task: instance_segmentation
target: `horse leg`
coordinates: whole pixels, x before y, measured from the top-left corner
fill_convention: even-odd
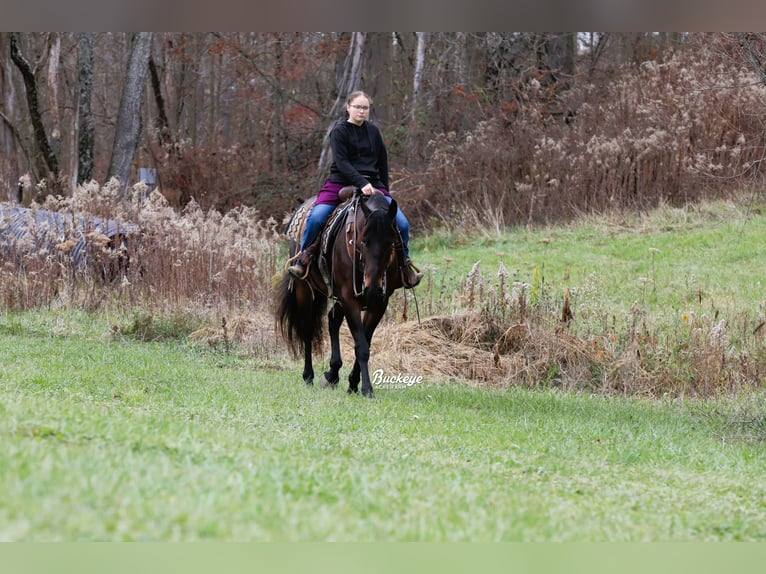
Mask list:
[[[292,318],[293,330],[301,342],[304,356],[304,367],[302,376],[306,385],[312,386],[314,381],[313,357],[312,353],[316,334],[321,327],[318,318],[323,316],[325,301],[316,297],[306,283],[302,281],[294,281],[294,305],[292,309]]]
[[[312,358],[312,342],[310,338],[303,341],[304,349],[304,360],[303,379],[306,385],[311,386],[313,385],[314,374]]]
[[[358,360],[355,359],[350,373],[348,378],[349,382],[349,393],[358,393],[358,385],[360,381],[361,375],[361,368]],[[370,339],[366,336],[367,342],[368,349],[370,345]]]
[[[373,397],[374,393],[369,374],[369,360],[371,343],[374,332],[383,316],[385,310],[385,306],[381,309],[369,309],[365,312],[362,324],[359,326],[363,336],[364,344],[360,347],[357,340],[357,337],[352,330],[356,344],[355,348],[356,354],[356,360],[349,376],[349,392],[358,392],[358,384],[361,377],[362,385],[362,393],[364,396]]]
[[[358,393],[358,386],[360,379],[360,369],[358,360],[355,359],[353,366],[348,378],[349,382],[348,393]]]
[[[364,316],[364,321],[365,335],[368,347],[371,348],[371,344],[374,333],[385,312],[386,303],[381,309],[368,309]],[[368,362],[363,365],[360,364],[360,368],[362,380],[362,394],[371,397],[373,393],[368,367]],[[369,389],[369,394],[365,392],[365,388]]]
[[[360,307],[354,299],[352,310],[347,310],[346,315],[347,323],[355,344],[355,363],[349,378],[348,393],[357,393],[360,374],[362,375],[362,388],[364,396],[372,396],[372,389],[367,376],[366,383],[364,375],[367,369],[367,365],[369,358],[369,344],[366,337],[362,320]]]
[[[330,386],[334,388],[339,381],[339,371],[342,366],[342,362],[339,337],[339,333],[344,317],[342,306],[337,302],[331,309],[328,315],[328,327],[331,344],[331,355],[329,364],[330,369],[324,372],[321,384],[322,387]]]

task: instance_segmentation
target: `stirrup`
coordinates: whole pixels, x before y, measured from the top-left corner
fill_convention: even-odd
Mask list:
[[[299,263],[295,263],[297,264],[288,267],[287,269],[288,273],[297,279],[303,280],[307,277],[308,273],[308,267],[303,266]]]
[[[286,262],[286,269],[289,274],[298,279],[305,280],[308,275],[311,261],[310,255],[306,254],[305,250],[300,252]],[[306,259],[306,263],[302,262]]]
[[[423,273],[417,268],[409,257],[407,257],[402,268],[402,281],[406,289],[411,289],[417,286],[421,281],[423,277]]]

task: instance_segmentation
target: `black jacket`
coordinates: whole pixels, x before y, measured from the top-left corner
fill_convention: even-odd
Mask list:
[[[361,188],[369,182],[375,187],[389,189],[389,180],[387,151],[380,132],[377,126],[366,120],[360,127],[348,121],[344,120],[337,123],[330,134],[330,142],[333,155],[333,162],[330,169],[330,181],[345,185],[353,185]]]

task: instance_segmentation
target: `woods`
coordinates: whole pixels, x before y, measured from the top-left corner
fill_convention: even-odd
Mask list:
[[[760,271],[766,266],[765,134],[766,34],[370,32],[318,33],[46,33],[0,33],[0,413],[0,539],[10,541],[557,541],[763,541],[766,512],[763,478],[766,467],[766,308]],[[425,275],[416,289],[396,290],[375,330],[333,333],[332,352],[341,347],[347,363],[319,348],[329,329],[362,322],[348,311],[324,313],[322,292],[290,279],[285,215],[316,190],[331,162],[325,140],[352,88],[370,93],[371,111],[389,152],[392,195],[411,223],[413,257]],[[304,383],[274,320],[281,290],[309,303],[321,329],[312,333],[318,375],[329,361],[329,382],[354,379],[356,351],[368,368],[376,401]],[[352,258],[350,278],[395,260],[393,236],[359,216],[336,245]],[[156,175],[158,193],[137,182],[138,173]],[[292,322],[305,328],[307,313],[295,304]],[[398,280],[391,268],[376,283],[393,288]],[[429,565],[468,563],[443,554]],[[118,564],[136,570],[132,547]],[[377,302],[367,294],[365,314]],[[339,278],[339,256],[330,272]]]
[[[301,199],[313,194],[331,161],[324,136],[341,115],[343,98],[352,89],[365,89],[374,99],[372,118],[381,128],[391,155],[394,190],[420,227],[490,218],[499,225],[560,220],[580,213],[621,207],[640,208],[667,202],[678,204],[746,185],[759,185],[764,142],[757,118],[762,109],[764,36],[756,34],[582,33],[372,33],[47,33],[0,33],[0,178],[4,184],[3,200],[15,197],[18,179],[28,173],[38,202],[49,194],[72,196],[76,184],[119,177],[125,198],[141,167],[156,170],[160,190],[179,208],[193,199],[205,209],[228,210],[242,204],[279,219]]]

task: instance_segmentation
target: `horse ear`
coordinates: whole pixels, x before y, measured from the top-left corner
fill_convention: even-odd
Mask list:
[[[368,205],[367,204],[366,199],[365,197],[361,197],[359,201],[363,214],[364,213],[365,217],[369,217],[371,211]]]
[[[395,199],[392,198],[392,199],[387,212],[388,217],[393,221],[396,217],[398,209],[398,205]]]

